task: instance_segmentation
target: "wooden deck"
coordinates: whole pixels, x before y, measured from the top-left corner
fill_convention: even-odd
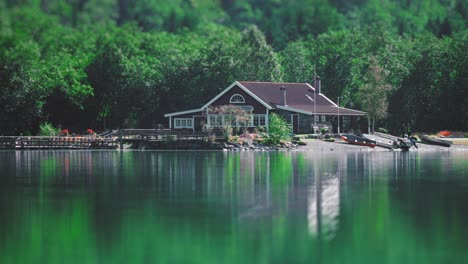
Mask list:
[[[214,141],[222,139],[222,135],[219,131],[201,132],[194,132],[190,130],[151,129],[123,129],[105,133],[105,136],[57,136],[53,137],[37,136],[0,136],[0,149],[17,149],[21,150],[26,149],[110,149],[123,148],[123,144],[130,144],[134,148],[142,148],[142,147],[159,145],[164,142],[174,143],[177,148],[185,145],[203,141]]]
[[[114,149],[118,147],[118,143],[116,139],[112,138],[108,138],[78,137],[64,137],[60,136],[54,137],[32,136],[21,136],[17,137],[13,136],[2,136],[0,139],[0,148],[13,149]]]

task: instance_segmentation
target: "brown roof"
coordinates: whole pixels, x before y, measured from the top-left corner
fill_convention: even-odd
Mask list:
[[[315,100],[316,102],[316,113],[321,114],[333,114],[338,113],[337,105],[334,103],[323,94],[316,93],[314,98],[314,93],[315,89],[309,84],[305,83],[285,83],[263,82],[257,82],[239,81],[239,83],[266,103],[273,107],[286,107],[299,110],[304,112],[313,113],[314,111],[314,102],[309,99],[306,95]],[[348,115],[365,115],[365,112],[344,108],[340,107],[339,114]],[[286,106],[282,105],[283,92],[279,89],[284,86],[286,90]]]

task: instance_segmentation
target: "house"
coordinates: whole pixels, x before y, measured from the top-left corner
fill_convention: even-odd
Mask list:
[[[268,129],[269,115],[274,112],[280,115],[292,125],[294,133],[312,133],[323,127],[327,127],[335,132],[338,132],[338,116],[341,132],[348,130],[366,127],[366,112],[340,107],[320,92],[320,81],[317,77],[317,90],[308,83],[284,83],[262,82],[236,81],[200,108],[184,111],[165,114],[164,116],[169,118],[169,128],[174,129],[191,129],[195,132],[201,131],[205,128],[214,128],[229,124],[233,127],[247,127],[251,129],[261,126]],[[219,106],[228,106],[242,110],[250,116],[246,121],[233,117],[232,113],[227,114],[220,111],[212,110]]]

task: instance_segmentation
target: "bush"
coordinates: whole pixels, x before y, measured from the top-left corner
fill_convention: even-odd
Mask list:
[[[388,134],[388,130],[384,128],[380,127],[377,129],[378,132]]]
[[[45,122],[41,124],[39,128],[39,132],[38,135],[41,136],[55,136],[59,135],[59,129],[54,127],[51,123],[47,122]]]
[[[291,125],[286,122],[285,120],[275,113],[272,113],[270,117],[269,124],[268,137],[267,141],[273,144],[277,144],[278,143],[282,140],[289,140],[291,139],[292,129]]]
[[[328,133],[329,131],[328,127],[322,127],[320,130],[321,134],[324,135]]]

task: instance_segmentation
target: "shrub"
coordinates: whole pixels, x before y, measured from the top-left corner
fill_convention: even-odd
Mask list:
[[[286,122],[285,120],[275,113],[271,113],[269,123],[268,137],[267,141],[273,144],[277,144],[278,143],[282,140],[289,140],[291,139],[292,129],[291,125]]]
[[[379,132],[383,133],[388,134],[388,130],[384,128],[380,127],[376,130]]]
[[[59,129],[55,128],[52,124],[48,122],[45,122],[41,124],[39,128],[39,136],[55,136],[59,135]]]

